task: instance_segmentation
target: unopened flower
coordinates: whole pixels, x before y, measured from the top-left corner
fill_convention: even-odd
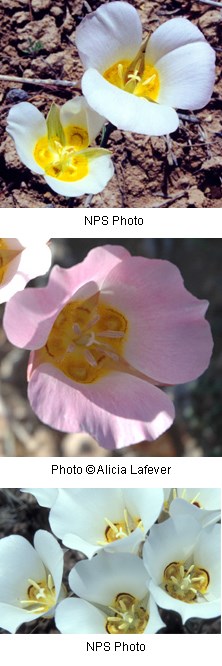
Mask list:
[[[141,257],[132,257],[122,246],[104,246],[92,250],[83,262],[69,269],[53,267],[47,287],[28,289],[14,296],[5,308],[4,327],[9,340],[17,346],[31,350],[29,373],[29,398],[33,409],[41,420],[55,428],[67,432],[88,432],[103,446],[112,449],[142,441],[155,439],[171,425],[174,417],[174,410],[171,399],[157,386],[187,382],[198,377],[208,366],[212,349],[212,339],[209,325],[204,318],[208,303],[197,299],[185,289],[179,270],[168,261],[152,260]]]
[[[156,605],[147,589],[147,573],[142,561],[138,556],[127,553],[112,554],[102,550],[98,555],[90,560],[81,561],[70,571],[69,582],[71,588],[80,598],[70,598],[61,602],[57,609],[55,617],[56,626],[61,633],[86,634],[131,634],[154,633],[161,629],[164,625],[159,615]]]
[[[66,596],[62,585],[63,563],[63,551],[54,537],[46,531],[40,530],[35,533],[34,540],[34,547],[22,536],[14,535],[0,539],[0,627],[14,634],[21,624],[35,620],[40,617],[50,617],[54,615],[56,604]]]
[[[31,279],[47,272],[51,264],[51,253],[47,243],[50,238],[45,238],[35,235],[28,235],[18,238],[0,238],[0,303],[7,301],[18,291],[22,290]]]
[[[113,167],[109,151],[99,147],[89,148],[89,144],[93,141],[100,131],[105,120],[90,108],[83,97],[78,97],[67,102],[60,108],[56,104],[52,105],[46,121],[41,112],[32,104],[25,102],[15,105],[9,112],[7,130],[15,142],[17,152],[22,162],[35,173],[44,175],[45,181],[53,190],[59,194],[72,197],[80,196],[86,193],[96,194],[103,189],[113,174]]]
[[[159,525],[153,526],[143,548],[143,561],[150,577],[148,587],[159,607],[179,612],[184,623],[191,617],[210,618],[220,615],[220,571],[221,567],[220,544],[220,524],[201,529],[200,525],[190,514],[178,516],[167,520]]]
[[[154,488],[148,489],[100,489],[59,489],[57,497],[50,511],[49,520],[52,530],[58,537],[62,539],[64,544],[72,549],[81,551],[89,557],[102,548],[136,553],[148,530],[159,516],[163,503],[163,490]]]
[[[210,99],[214,82],[214,68],[215,54],[198,28],[185,18],[175,18],[159,26],[149,39],[142,42],[142,28],[139,16],[134,7],[127,3],[117,1],[103,5],[83,19],[76,31],[76,42],[82,62],[86,70],[82,80],[82,89],[90,106],[103,115],[116,126],[121,129],[143,134],[160,135],[174,131],[178,127],[179,119],[174,108],[178,108],[194,110],[204,107]]]

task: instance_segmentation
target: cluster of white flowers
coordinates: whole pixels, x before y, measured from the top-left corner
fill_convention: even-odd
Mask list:
[[[112,176],[114,169],[109,152],[101,147],[89,148],[89,144],[96,138],[106,120],[119,129],[150,135],[160,136],[176,130],[179,124],[179,117],[174,108],[193,110],[203,108],[210,100],[213,88],[215,75],[214,70],[215,53],[198,28],[185,18],[174,18],[159,26],[153,34],[142,40],[142,27],[139,15],[132,5],[118,0],[103,5],[85,17],[76,30],[76,44],[85,72],[82,79],[82,89],[84,96],[70,100],[60,108],[56,104],[52,105],[46,120],[41,112],[30,103],[21,102],[10,110],[8,118],[8,132],[14,140],[18,154],[22,162],[35,173],[43,175],[47,184],[57,193],[67,196],[80,196],[85,193],[99,193]]]
[[[0,626],[13,634],[22,623],[32,621],[40,617],[55,617],[55,625],[61,633],[82,634],[154,634],[164,627],[158,608],[173,610],[180,614],[183,622],[192,617],[212,618],[220,615],[220,507],[220,489],[57,489],[25,488],[21,491],[34,495],[40,505],[49,508],[49,522],[52,530],[65,546],[83,553],[86,557],[77,563],[69,574],[69,592],[63,584],[63,549],[52,534],[43,530],[36,531],[33,548],[23,536],[15,535],[3,538],[0,542]]]

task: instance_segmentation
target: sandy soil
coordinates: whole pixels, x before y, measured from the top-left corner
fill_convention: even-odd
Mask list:
[[[216,208],[221,206],[220,172],[221,134],[219,85],[221,10],[198,2],[187,0],[136,1],[132,3],[139,11],[145,33],[155,30],[160,24],[173,17],[182,16],[191,20],[202,30],[206,38],[217,53],[217,76],[212,100],[205,109],[196,113],[196,122],[182,120],[179,128],[173,135],[169,146],[164,137],[148,137],[116,131],[111,135],[108,145],[114,154],[115,175],[102,193],[92,198],[91,207],[167,207]],[[5,0],[0,9],[1,39],[1,74],[33,78],[55,78],[75,80],[83,73],[74,42],[76,27],[88,11],[96,9],[101,3],[96,0],[83,1],[78,0]],[[0,152],[0,207],[85,207],[88,203],[86,197],[71,199],[56,195],[49,190],[42,177],[33,174],[19,162],[12,139],[5,133],[6,118],[11,106],[20,101],[30,101],[46,115],[53,101],[62,104],[74,95],[68,90],[43,88],[1,81],[0,102],[2,122],[0,132],[1,139]]]

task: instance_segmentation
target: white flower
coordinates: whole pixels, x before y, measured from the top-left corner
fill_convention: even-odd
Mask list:
[[[18,238],[0,238],[0,303],[7,301],[18,291],[22,290],[31,279],[47,272],[51,264],[51,251],[47,244],[48,238],[43,238],[42,234],[36,236],[32,234],[27,234]]]
[[[34,540],[34,547],[22,536],[14,535],[0,539],[0,626],[13,634],[22,623],[32,621],[40,617],[50,617],[54,615],[56,604],[66,595],[62,586],[63,562],[63,551],[54,537],[46,531],[40,530],[35,533]]]
[[[98,555],[90,560],[81,561],[70,571],[69,582],[71,588],[80,598],[70,598],[62,602],[56,610],[55,619],[56,625],[61,633],[86,634],[130,634],[155,633],[164,625],[160,617],[155,603],[147,590],[147,573],[141,559],[135,555],[128,553],[111,554],[106,551],[101,551]]]
[[[220,571],[221,567],[220,548],[220,524],[201,529],[199,524],[190,516],[177,516],[177,520],[169,519],[159,525],[154,525],[151,529],[143,550],[143,556],[144,564],[151,579],[148,586],[158,606],[178,612],[181,616],[184,623],[191,617],[210,618],[220,615]]]
[[[66,196],[74,197],[89,193],[95,194],[102,191],[113,174],[113,167],[109,151],[98,147],[88,148],[89,144],[93,141],[100,131],[105,119],[90,109],[84,97],[78,97],[65,103],[61,108],[53,104],[46,120],[41,112],[32,104],[25,102],[15,105],[9,112],[7,130],[15,142],[17,152],[22,162],[34,172],[43,175],[47,184],[57,193]]]
[[[136,9],[125,2],[116,2],[103,5],[83,19],[76,31],[76,42],[82,62],[86,70],[82,80],[82,90],[90,106],[103,115],[120,129],[151,135],[160,135],[174,131],[178,126],[179,120],[174,108],[191,109],[199,109],[206,105],[210,99],[214,82],[214,65],[215,55],[213,50],[207,43],[199,29],[185,18],[176,18],[166,22],[157,29],[146,42],[142,44],[142,26]]]
[[[60,489],[56,500],[51,509],[49,519],[52,531],[61,539],[65,545],[73,549],[79,550],[89,557],[103,547],[113,550],[136,552],[140,543],[143,541],[148,530],[158,517],[163,505],[163,489],[100,489]]]
[[[221,493],[220,489],[194,488],[188,488],[186,489],[172,489],[172,494],[168,500],[169,510],[171,517],[179,520],[180,516],[185,515],[188,519],[191,515],[200,523],[202,527],[205,527],[220,520],[221,513],[220,509],[221,505]]]
[[[53,505],[57,497],[58,493],[58,489],[54,488],[50,488],[46,489],[42,488],[23,488],[22,487],[21,492],[29,493],[33,495],[36,499],[39,505],[43,507],[51,508]]]

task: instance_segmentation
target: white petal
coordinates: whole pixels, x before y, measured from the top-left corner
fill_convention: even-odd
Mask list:
[[[140,517],[142,520],[144,528],[144,535],[148,530],[156,521],[161,511],[163,504],[163,490],[153,488],[149,489],[145,488],[139,489],[123,489],[123,495],[126,502],[126,506],[131,516]]]
[[[26,598],[26,593],[29,586],[28,579],[31,578],[38,581],[44,579],[45,575],[45,568],[38,554],[29,542],[21,536],[17,535],[13,535],[1,539],[0,544],[0,601],[7,603],[11,603],[16,606],[20,599]]]
[[[150,593],[149,597],[148,608],[149,616],[149,620],[146,627],[143,633],[154,634],[162,628],[166,626],[165,625],[160,616],[158,610],[156,603],[154,599]]]
[[[41,488],[23,488],[22,487],[21,492],[29,493],[33,495],[36,499],[38,501],[39,505],[44,507],[51,508],[51,507],[55,501],[58,493],[58,489],[54,488],[45,489]]]
[[[177,521],[169,519],[162,523],[152,527],[143,549],[143,557],[144,563],[150,576],[157,583],[161,583],[164,570],[171,562],[186,561],[193,551],[201,529],[197,522],[191,517],[188,522],[186,516],[179,516]]]
[[[50,515],[50,524],[53,531],[58,537],[63,538],[66,545],[69,545],[64,538],[68,532],[94,545],[94,552],[97,547],[97,540],[104,540],[104,533],[107,526],[105,519],[106,517],[114,523],[122,519],[124,507],[121,491],[117,489],[81,489],[77,490],[73,489],[60,489],[57,500],[53,506]]]
[[[16,292],[22,290],[31,279],[37,276],[45,274],[51,266],[51,251],[47,244],[38,247],[38,241],[35,246],[24,248],[22,252],[9,263],[6,269],[0,290],[0,302],[8,301]]]
[[[194,561],[197,566],[208,571],[210,579],[209,584],[209,595],[212,600],[220,598],[221,574],[221,525],[215,525],[211,527],[203,529],[199,537],[195,550],[194,557]]]
[[[160,79],[160,91],[158,101],[161,104],[168,104],[178,108],[193,110],[203,108],[209,101],[211,97],[215,78],[215,71],[214,67],[215,59],[215,54],[212,48],[205,42],[201,41],[192,44],[188,44],[167,54],[157,61],[156,66]]]
[[[137,12],[134,7],[125,2],[120,2],[116,1],[109,4],[102,5],[94,12],[87,15],[76,29],[76,44],[83,64],[86,68],[93,67],[103,72],[111,65],[123,59],[132,60],[135,56],[141,44],[142,38],[142,29],[140,20]]]
[[[203,509],[211,510],[221,509],[221,490],[218,488],[189,488],[183,489],[177,488],[177,496],[189,502],[197,501]]]
[[[9,113],[8,118],[7,130],[11,137],[14,139],[17,152],[22,163],[36,173],[42,174],[45,171],[39,166],[34,158],[33,153],[36,141],[47,134],[46,122],[42,113],[33,105],[27,102],[22,102],[12,107]]]
[[[203,527],[217,522],[220,518],[220,510],[210,511],[206,510],[193,505],[187,501],[179,498],[177,498],[171,502],[170,506],[170,510],[169,512],[172,518],[176,518],[180,519],[181,515],[187,516],[187,520],[189,520],[190,516],[195,518],[201,525]]]
[[[84,600],[71,598],[65,600],[58,605],[55,615],[55,623],[60,632],[66,634],[102,634],[107,633],[105,627],[106,617],[104,613],[91,604]]]
[[[111,554],[106,551],[101,551],[92,559],[79,562],[71,571],[69,577],[69,583],[72,590],[78,595],[89,601],[106,605],[110,605],[117,594],[123,591],[130,594],[138,599],[143,599],[146,593],[147,573],[141,559],[135,555],[128,553],[115,553]]]
[[[0,627],[5,630],[11,633],[15,633],[20,625],[26,622],[32,622],[42,616],[42,613],[36,613],[34,614],[27,611],[25,609],[19,608],[15,606],[0,602]]]
[[[158,59],[162,58],[166,54],[186,44],[190,44],[194,42],[205,41],[204,35],[201,32],[194,24],[185,18],[174,18],[164,23],[155,30],[149,39],[146,50],[146,61],[154,65]]]
[[[37,552],[45,566],[48,572],[51,573],[54,582],[56,593],[56,600],[58,598],[60,591],[62,581],[63,569],[63,552],[61,547],[53,536],[53,535],[48,532],[44,530],[39,530],[35,533],[34,540],[34,545]]]
[[[94,140],[99,133],[104,123],[105,119],[90,108],[86,100],[83,96],[81,96],[67,102],[61,107],[60,114],[61,122],[64,128],[65,126],[72,125],[86,129],[88,131],[89,139],[89,144]]]
[[[45,175],[45,180],[50,187],[56,192],[61,195],[71,197],[77,197],[86,194],[96,194],[102,191],[113,175],[114,169],[111,159],[109,155],[102,155],[104,156],[93,158],[88,161],[88,165],[89,171],[87,175],[79,180],[74,182],[65,182],[52,177]]]
[[[107,82],[96,70],[90,69],[83,75],[82,84],[82,88],[89,104],[93,108],[99,113],[104,116],[118,128],[124,130],[149,135],[161,135],[172,132],[178,127],[179,121],[176,112],[168,106],[160,106],[145,99],[126,92]]]

